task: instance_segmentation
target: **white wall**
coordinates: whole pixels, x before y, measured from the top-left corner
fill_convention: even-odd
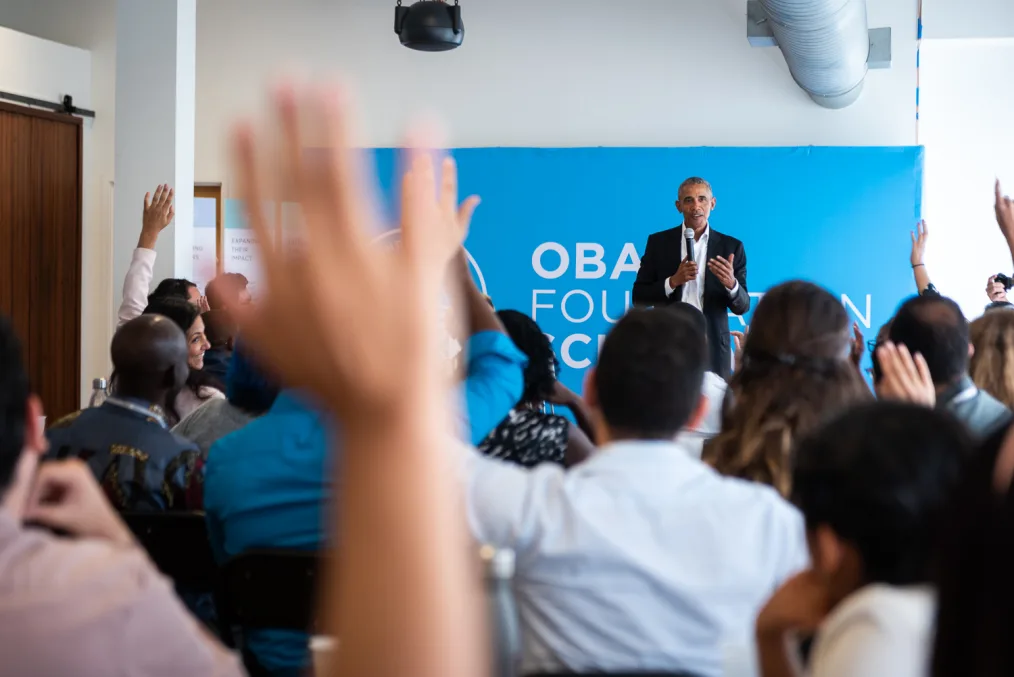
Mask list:
[[[1014,38],[1014,2],[1007,0],[923,0],[923,18],[924,38],[931,39],[972,38]]]
[[[1014,195],[1014,91],[1009,84],[1014,73],[1014,40],[930,40],[923,43],[920,112],[920,141],[926,145],[926,171],[924,183],[924,213],[932,234],[927,247],[927,268],[940,291],[955,298],[969,317],[978,316],[988,300],[985,294],[986,279],[997,272],[1014,273],[1009,252],[995,222],[993,188],[996,177],[1002,180],[1008,193]]]
[[[891,70],[870,72],[861,101],[843,112],[818,108],[793,82],[778,49],[752,49],[746,40],[745,0],[584,0],[577,2],[534,0],[462,0],[466,43],[454,52],[435,54],[413,52],[402,47],[393,31],[394,2],[383,0],[288,0],[217,0],[198,3],[197,181],[222,181],[229,193],[229,170],[225,143],[231,120],[261,107],[264,88],[286,65],[316,75],[345,73],[360,93],[364,111],[365,145],[395,146],[404,122],[420,108],[435,111],[448,122],[453,146],[558,146],[613,145],[656,146],[734,145],[902,145],[915,143],[915,100],[916,0],[870,0],[870,25],[894,28],[894,65]]]
[[[73,97],[76,106],[92,109],[92,55],[86,50],[61,44],[0,27],[0,90],[49,101],[58,101],[68,94]],[[82,197],[82,320],[81,337],[82,400],[86,395],[85,383],[91,374],[106,374],[105,361],[101,356],[109,339],[95,330],[96,320],[105,313],[104,297],[109,293],[101,273],[96,274],[108,260],[103,249],[105,239],[97,235],[102,198],[94,189],[95,178],[95,122],[86,118],[83,125],[82,162],[84,193]]]
[[[119,296],[120,280],[114,284],[112,272],[112,235],[115,80],[115,3],[111,0],[32,0],[28,2],[0,2],[0,25],[47,39],[89,50],[91,57],[90,92],[87,85],[81,94],[72,93],[79,105],[95,110],[96,118],[85,121],[82,269],[82,403],[88,400],[91,378],[108,374],[110,370],[109,346],[114,324],[113,298]],[[0,71],[20,62],[4,54],[0,60]]]

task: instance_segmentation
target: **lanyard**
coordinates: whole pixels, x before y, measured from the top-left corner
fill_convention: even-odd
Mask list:
[[[128,401],[113,397],[108,397],[104,402],[141,415],[147,418],[152,419],[160,425],[164,429],[168,429],[168,426],[162,415],[152,410]]]

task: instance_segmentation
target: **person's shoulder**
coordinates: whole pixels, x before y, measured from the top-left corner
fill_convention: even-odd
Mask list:
[[[680,236],[684,227],[679,226],[651,233],[648,238],[648,243],[659,240],[674,237],[680,237]]]
[[[798,509],[783,497],[772,486],[749,480],[723,475],[714,470],[717,481],[718,491],[722,496],[724,505],[731,511],[743,513],[772,524],[782,524],[794,530],[803,519]]]
[[[90,409],[81,409],[64,416],[48,426],[47,431],[54,431],[64,429],[69,427],[77,421],[86,412]]]
[[[905,644],[927,645],[932,632],[935,613],[935,596],[930,586],[895,586],[883,584],[870,584],[858,590],[840,602],[824,622],[815,647],[815,660],[822,655],[831,653],[834,646],[855,630],[863,632],[864,643],[869,647],[870,633],[880,637],[882,646],[898,649]]]
[[[737,238],[712,228],[711,233],[714,236],[718,236],[719,239],[723,240],[730,249],[738,249],[743,247],[743,242]]]
[[[158,575],[149,563],[146,555],[137,547],[115,545],[99,539],[74,539],[58,537],[40,530],[29,530],[22,535],[21,554],[16,560],[21,566],[11,565],[5,574],[20,580],[18,570],[23,569],[26,575],[23,581],[17,581],[20,589],[31,588],[34,583],[44,587],[48,595],[57,598],[79,591],[97,595],[106,590],[122,593],[127,589],[136,588],[144,577]]]

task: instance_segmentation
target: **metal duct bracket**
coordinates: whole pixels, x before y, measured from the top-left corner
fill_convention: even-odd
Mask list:
[[[778,47],[768,16],[759,0],[747,0],[747,37],[751,47]],[[868,69],[890,69],[892,64],[892,30],[889,26],[884,28],[873,28],[868,30],[870,47],[867,65]]]

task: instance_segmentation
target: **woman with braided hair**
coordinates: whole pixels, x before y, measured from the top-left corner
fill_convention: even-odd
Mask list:
[[[848,316],[840,301],[825,289],[809,282],[791,281],[776,286],[767,292],[757,306],[743,350],[742,365],[731,379],[724,403],[721,432],[705,445],[703,459],[721,473],[770,485],[787,497],[791,490],[791,450],[796,439],[813,431],[825,420],[840,413],[854,404],[871,400],[872,395],[850,358],[852,338]]]
[[[524,371],[524,389],[521,399],[498,426],[477,446],[481,453],[531,468],[545,461],[569,466],[584,460],[593,450],[590,419],[583,400],[556,379],[558,361],[549,340],[535,321],[523,313],[512,310],[501,310],[497,315],[514,343],[529,359]],[[545,411],[548,403],[569,407],[578,423],[577,427],[565,418]]]

